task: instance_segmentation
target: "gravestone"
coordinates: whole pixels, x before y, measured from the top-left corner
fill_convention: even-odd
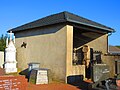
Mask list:
[[[110,76],[109,66],[105,64],[97,64],[93,65],[93,78],[92,78],[94,82],[105,80],[109,78]]]
[[[24,76],[0,76],[0,90],[27,90],[28,83],[27,82],[27,78],[26,80]]]
[[[40,69],[33,69],[30,74],[29,82],[36,84],[48,84],[48,79],[49,81],[48,74],[48,69],[44,69],[38,68]]]
[[[16,63],[17,65],[16,56],[16,49],[14,43],[15,45],[15,37],[13,33],[11,32],[7,34],[6,44],[5,55],[4,68],[6,73],[13,73],[17,72]]]

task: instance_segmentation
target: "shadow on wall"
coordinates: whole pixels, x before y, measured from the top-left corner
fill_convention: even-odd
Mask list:
[[[62,26],[64,25],[58,26],[60,25],[56,25],[54,26],[48,26],[40,28],[37,28],[25,30],[17,32],[15,32],[15,34],[16,38],[25,37],[33,36],[40,35],[52,34],[57,32],[64,27]],[[55,27],[57,28],[54,28]]]

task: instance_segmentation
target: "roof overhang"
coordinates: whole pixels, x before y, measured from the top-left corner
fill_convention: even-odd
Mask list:
[[[71,13],[64,11],[66,12],[63,12],[56,14],[51,15],[35,21],[25,24],[16,28],[14,28],[10,30],[8,30],[8,32],[13,31],[11,32],[16,32],[20,31],[29,30],[35,28],[40,28],[40,27],[53,25],[55,24],[68,23],[68,22],[73,24],[77,24],[79,27],[84,26],[91,28],[94,28],[95,30],[99,30],[104,32],[111,33],[115,32],[115,30],[111,28],[106,26],[93,21],[87,19],[77,15]]]

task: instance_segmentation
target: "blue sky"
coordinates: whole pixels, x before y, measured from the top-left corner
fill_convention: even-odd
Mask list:
[[[120,0],[0,0],[0,35],[2,34],[6,34],[6,31],[10,29],[21,25],[27,23],[41,18],[46,16],[64,11],[68,11],[78,15],[89,19],[100,23],[113,28],[117,31],[109,37],[109,44],[112,45],[120,45]]]

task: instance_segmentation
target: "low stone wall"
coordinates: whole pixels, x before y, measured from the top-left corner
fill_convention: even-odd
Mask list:
[[[26,80],[24,76],[9,76],[5,75],[7,76],[3,75],[5,76],[0,76],[0,90],[27,90],[28,83],[27,82],[27,78]]]
[[[110,76],[112,79],[115,75],[115,69],[116,65],[115,67],[115,61],[120,60],[120,56],[107,55],[101,58],[103,58],[103,63],[107,64],[109,66],[110,72]]]

